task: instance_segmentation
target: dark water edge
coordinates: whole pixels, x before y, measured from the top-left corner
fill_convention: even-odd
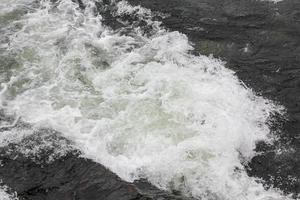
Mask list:
[[[153,186],[145,180],[140,180],[133,183],[130,183],[123,180],[102,165],[91,160],[81,157],[81,153],[73,145],[70,141],[62,137],[60,133],[50,129],[41,129],[34,130],[34,133],[24,138],[20,141],[10,143],[6,146],[0,148],[0,173],[1,181],[0,186],[4,185],[9,187],[9,193],[16,193],[19,200],[93,200],[97,199],[106,200],[193,200],[189,198],[186,198],[163,191]],[[30,125],[20,121],[13,127],[8,128],[16,132],[32,129]],[[12,118],[5,116],[0,112],[0,121],[12,121]]]
[[[165,18],[159,18],[168,29],[185,33],[194,44],[195,49],[194,53],[211,54],[227,62],[227,67],[233,69],[241,80],[256,92],[283,105],[287,108],[286,120],[278,117],[277,123],[273,125],[274,134],[278,135],[278,141],[271,145],[263,143],[257,144],[257,151],[261,153],[252,159],[251,163],[246,163],[249,175],[262,178],[265,182],[266,187],[274,186],[289,194],[293,194],[295,198],[300,194],[300,66],[300,0],[285,0],[277,4],[251,0],[128,0],[135,5],[139,5],[167,14]],[[34,135],[28,137],[17,143],[12,143],[5,147],[0,147],[0,176],[4,184],[9,186],[12,192],[17,192],[20,200],[50,199],[56,200],[99,199],[107,200],[130,199],[185,199],[185,198],[159,190],[144,180],[133,183],[125,182],[100,164],[84,158],[80,157],[80,152],[73,147],[71,143],[54,131],[47,129],[38,129]],[[104,0],[102,4],[98,5],[99,11],[104,17],[104,22],[115,30],[123,26],[112,15],[114,7],[109,7],[110,0]],[[135,26],[140,26],[151,33],[151,28],[147,27],[145,23],[132,16],[123,16],[126,20],[134,22]],[[18,130],[31,129],[30,125],[20,122],[14,127]],[[14,121],[11,117],[0,115],[0,121]],[[78,2],[82,10],[85,5],[79,0],[73,0]],[[34,153],[38,146],[45,147]],[[23,148],[24,152],[18,150]],[[282,153],[278,154],[279,149]]]
[[[168,14],[162,21],[164,26],[173,31],[179,31],[187,35],[194,44],[195,52],[207,55],[211,54],[227,62],[226,66],[235,71],[238,77],[258,94],[275,101],[286,107],[287,111],[285,118],[274,116],[276,122],[272,126],[273,132],[279,139],[272,145],[263,143],[257,144],[256,151],[261,154],[254,157],[251,162],[247,164],[248,174],[257,177],[262,178],[265,182],[266,187],[273,186],[280,189],[288,194],[293,193],[295,198],[300,194],[300,0],[285,0],[276,4],[254,0],[136,0],[128,0],[135,5],[141,5],[152,10]]]

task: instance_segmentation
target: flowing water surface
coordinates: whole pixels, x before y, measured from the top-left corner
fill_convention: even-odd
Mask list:
[[[185,195],[207,200],[279,200],[290,199],[274,189],[265,189],[259,180],[248,176],[243,167],[255,154],[255,143],[261,140],[272,142],[270,127],[273,113],[282,113],[282,107],[262,97],[258,96],[235,76],[234,72],[224,67],[224,63],[212,57],[193,55],[189,52],[193,49],[186,36],[178,32],[170,32],[161,27],[159,22],[151,20],[152,11],[138,7],[132,7],[126,1],[112,2],[115,7],[114,16],[133,15],[144,20],[151,29],[150,33],[144,33],[143,29],[127,21],[122,21],[125,27],[114,30],[103,24],[102,17],[96,11],[95,0],[84,0],[84,10],[70,0],[56,1],[42,0],[38,2],[31,0],[0,0],[0,80],[1,84],[0,105],[2,110],[38,127],[52,128],[60,132],[69,139],[88,157],[106,166],[125,180],[130,181],[145,178],[161,189],[180,192]],[[1,136],[2,141],[14,140],[20,137],[19,133],[8,131]]]

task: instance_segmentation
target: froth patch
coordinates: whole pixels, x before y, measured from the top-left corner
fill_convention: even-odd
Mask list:
[[[9,192],[9,188],[7,186],[3,185],[1,186],[0,187],[0,199],[3,200],[19,200],[17,197],[17,195]]]
[[[33,160],[36,164],[49,164],[55,160],[65,156],[70,153],[77,154],[79,153],[69,141],[59,135],[59,133],[49,129],[39,129],[35,131],[30,135],[28,135],[18,142],[11,142],[5,146],[1,147],[0,151],[1,156],[4,157],[16,158],[20,156],[29,159]]]

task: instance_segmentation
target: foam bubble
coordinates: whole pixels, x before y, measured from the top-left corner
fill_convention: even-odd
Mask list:
[[[1,186],[0,189],[0,199],[3,200],[18,200],[17,196],[15,195],[17,194],[10,194],[6,191],[8,191],[8,188],[5,186]]]

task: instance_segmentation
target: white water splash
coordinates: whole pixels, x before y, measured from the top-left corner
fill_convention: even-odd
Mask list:
[[[1,186],[0,189],[0,200],[18,200],[18,197],[17,199],[16,194],[10,194],[6,191],[9,189],[5,186]]]
[[[289,199],[273,189],[266,190],[255,178],[248,177],[241,162],[246,162],[254,156],[255,143],[260,140],[270,140],[268,122],[271,113],[280,112],[281,108],[261,97],[257,96],[240,82],[231,70],[225,68],[220,60],[204,56],[194,56],[188,53],[192,49],[186,36],[177,32],[170,32],[160,29],[153,35],[149,37],[144,36],[141,30],[137,29],[127,36],[111,30],[102,24],[100,16],[95,16],[93,1],[83,1],[87,6],[83,12],[70,0],[64,0],[53,7],[49,1],[41,1],[41,7],[33,12],[26,15],[19,21],[23,28],[11,37],[8,51],[15,55],[20,67],[12,70],[12,78],[7,89],[2,95],[2,103],[7,110],[21,116],[25,121],[45,127],[49,127],[62,132],[65,136],[74,141],[86,156],[104,164],[124,179],[130,181],[141,178],[147,178],[150,182],[163,189],[180,191],[184,194],[203,199],[219,199],[278,200]],[[120,14],[143,8],[132,8],[123,1],[118,6]]]

